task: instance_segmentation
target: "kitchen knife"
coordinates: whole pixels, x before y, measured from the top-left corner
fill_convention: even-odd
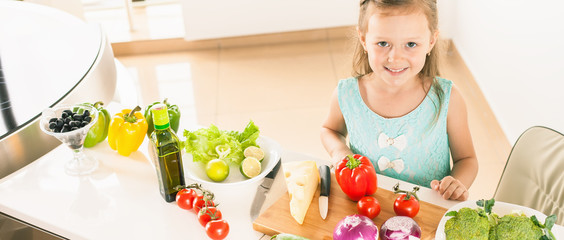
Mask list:
[[[251,206],[251,218],[253,221],[257,218],[263,204],[265,200],[266,196],[272,185],[281,165],[281,159],[278,159],[278,161],[274,168],[265,177],[262,183],[257,187],[257,191]]]
[[[331,174],[329,166],[325,165],[323,165],[319,167],[320,178],[321,180],[320,188],[319,205],[319,209],[322,219],[325,219],[327,215],[328,211],[328,198],[330,193],[331,179]]]

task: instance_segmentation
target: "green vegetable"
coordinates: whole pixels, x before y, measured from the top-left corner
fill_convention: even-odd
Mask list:
[[[278,234],[271,237],[271,240],[275,239],[278,240],[310,240],[307,238],[296,235],[285,233],[280,233],[282,234]]]
[[[106,109],[102,107],[104,102],[99,101],[94,104],[86,103],[86,105],[92,106],[98,110],[98,119],[91,128],[88,133],[84,141],[84,147],[89,148],[94,146],[100,142],[104,141],[108,134],[109,125],[111,120],[111,117],[109,113]]]
[[[531,219],[524,215],[511,214],[503,216],[500,220],[498,224],[493,228],[490,235],[490,239],[509,239],[532,240],[538,240],[543,236],[543,232],[539,226],[535,225]]]
[[[482,239],[487,240],[489,235],[490,225],[487,217],[481,214],[477,211],[473,209],[467,208],[461,208],[458,212],[454,212],[455,216],[447,221],[445,224],[445,229],[446,239]],[[449,212],[448,214],[452,215],[453,212]]]
[[[537,218],[533,214],[530,218],[535,224],[541,228],[543,232],[543,236],[540,238],[543,240],[557,240],[551,231],[551,230],[557,219],[556,215],[552,215],[548,216],[545,220],[545,224],[544,225],[539,222]]]
[[[497,214],[491,211],[496,200],[491,199],[489,200],[480,200],[475,203],[482,208],[471,209],[469,208],[463,208],[458,211],[451,211],[445,214],[445,216],[453,216],[445,224],[445,232],[447,240],[454,239],[487,239],[491,240],[506,239],[533,239],[554,240],[555,238],[550,230],[556,221],[556,215],[552,215],[546,218],[545,224],[541,224],[535,216],[528,217],[520,212],[520,214],[514,213],[506,215],[500,218]]]
[[[487,214],[491,214],[491,211],[495,203],[495,199],[491,198],[493,199],[487,200],[483,200],[485,199],[479,200],[475,203],[479,206],[484,208],[484,210]]]
[[[184,146],[187,153],[191,153],[193,157],[193,161],[206,163],[211,160],[220,158],[228,163],[233,163],[239,165],[244,158],[244,148],[251,146],[258,146],[256,142],[260,132],[258,127],[251,120],[242,132],[221,130],[216,126],[212,124],[209,128],[202,128],[195,131],[191,131],[185,130],[183,135],[187,138],[184,142]]]
[[[162,103],[162,104],[166,104],[168,111],[170,127],[176,133],[177,133],[179,126],[180,118],[181,114],[179,110],[177,105],[174,105],[167,102],[168,99],[165,98]],[[152,111],[150,111],[151,107],[155,105],[155,104],[159,104],[162,102],[155,102],[151,104],[150,104],[145,110],[144,116],[148,124],[147,136],[150,138],[151,134],[154,130],[153,120],[152,115]]]

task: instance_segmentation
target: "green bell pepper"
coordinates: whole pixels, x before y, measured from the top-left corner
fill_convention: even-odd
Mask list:
[[[166,105],[167,107],[170,124],[171,129],[176,133],[177,133],[179,126],[181,113],[180,112],[177,105],[174,105],[167,102],[168,99],[165,98],[162,103]],[[160,104],[162,102],[154,102],[154,103],[148,106],[145,110],[145,111],[144,115],[148,124],[147,136],[150,138],[151,134],[154,130],[154,126],[153,121],[151,107],[156,104]]]
[[[92,106],[98,110],[98,119],[91,128],[87,134],[84,143],[84,147],[89,148],[94,146],[100,142],[104,141],[108,134],[109,125],[111,120],[111,117],[109,113],[106,109],[102,107],[104,102],[99,101],[94,104],[86,103],[88,105]]]

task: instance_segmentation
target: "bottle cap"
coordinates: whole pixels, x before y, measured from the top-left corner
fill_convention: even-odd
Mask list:
[[[153,117],[153,122],[155,129],[159,129],[160,130],[165,129],[169,127],[169,119],[167,107],[165,104],[155,104],[151,109]]]

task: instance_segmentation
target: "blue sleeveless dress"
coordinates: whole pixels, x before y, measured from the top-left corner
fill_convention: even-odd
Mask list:
[[[436,77],[444,93],[442,108],[440,115],[435,123],[435,106],[439,103],[433,88],[418,107],[404,116],[395,118],[385,118],[372,111],[364,102],[359,91],[358,78],[351,78],[340,80],[338,86],[338,98],[340,109],[343,114],[349,136],[349,145],[353,153],[363,155],[369,158],[373,163],[377,173],[425,187],[430,188],[430,182],[435,179],[440,180],[451,173],[449,144],[447,132],[447,114],[450,97],[452,81]]]

